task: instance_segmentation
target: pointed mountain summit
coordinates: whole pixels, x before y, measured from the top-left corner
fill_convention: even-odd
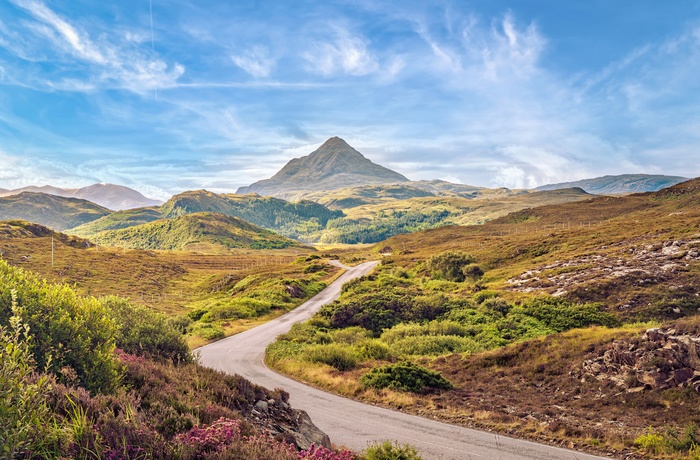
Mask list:
[[[409,181],[406,177],[385,167],[376,164],[369,160],[339,137],[332,137],[315,151],[305,157],[292,159],[277,173],[272,178],[259,181],[247,187],[240,187],[236,193],[240,194],[249,193],[255,193],[283,198],[299,195],[299,192],[333,190],[360,185],[397,183]]]

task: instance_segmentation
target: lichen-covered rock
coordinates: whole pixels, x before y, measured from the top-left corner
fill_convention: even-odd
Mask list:
[[[331,449],[330,439],[326,434],[313,424],[308,414],[304,411],[291,408],[283,399],[279,401],[271,399],[266,401],[262,400],[257,401],[253,407],[247,420],[254,424],[268,431],[273,435],[294,443],[300,450],[308,450],[312,444],[318,445]]]
[[[644,389],[665,389],[675,387],[692,387],[700,394],[700,337],[689,335],[677,335],[675,329],[665,329],[653,328],[637,339],[613,342],[601,356],[584,362],[575,376],[583,380],[610,380],[620,387],[635,392]]]

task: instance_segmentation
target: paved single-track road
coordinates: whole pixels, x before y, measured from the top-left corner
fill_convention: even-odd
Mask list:
[[[283,388],[289,392],[291,406],[307,411],[316,425],[330,436],[334,443],[359,451],[365,449],[370,442],[389,440],[410,444],[416,447],[425,459],[485,460],[512,459],[562,460],[567,459],[589,460],[602,458],[578,452],[511,438],[487,432],[465,428],[366,404],[328,393],[280,375],[267,368],[263,361],[265,349],[278,335],[287,332],[294,323],[308,319],[322,306],[338,298],[343,283],[368,273],[376,266],[377,262],[367,262],[355,267],[348,268],[346,272],[319,294],[291,312],[265,324],[198,349],[201,363],[206,366],[242,376],[257,384],[270,388]]]

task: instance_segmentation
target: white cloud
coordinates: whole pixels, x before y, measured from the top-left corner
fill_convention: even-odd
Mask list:
[[[233,55],[231,58],[236,65],[252,76],[258,78],[265,78],[269,76],[275,64],[275,60],[269,56],[269,50],[265,47],[257,45],[245,51],[242,55]]]
[[[5,26],[0,28],[0,44],[23,60],[35,62],[61,62],[56,75],[38,77],[31,72],[24,75],[15,75],[13,80],[44,88],[71,91],[90,91],[100,88],[118,88],[140,93],[150,92],[156,89],[176,86],[178,79],[186,72],[183,65],[176,63],[170,65],[163,60],[156,57],[151,49],[134,47],[134,43],[143,43],[146,32],[132,31],[112,37],[102,33],[95,42],[86,31],[71,23],[42,3],[36,0],[10,0],[16,5],[26,10],[35,21],[26,21],[18,26],[22,28],[19,34]],[[76,59],[72,64],[46,52],[46,40],[57,50]],[[80,78],[60,76],[68,71],[76,71],[84,75]],[[13,46],[17,36],[29,32],[32,36]]]
[[[312,72],[327,76],[342,74],[357,76],[363,76],[377,71],[379,67],[377,59],[368,48],[368,42],[364,37],[352,34],[348,31],[339,27],[334,27],[334,36],[331,41],[319,42],[315,43],[310,50],[306,51],[302,56],[307,62],[307,69]]]

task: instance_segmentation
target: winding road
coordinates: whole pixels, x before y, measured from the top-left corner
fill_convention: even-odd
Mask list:
[[[289,392],[291,406],[307,411],[316,425],[330,436],[333,443],[358,451],[363,450],[371,442],[389,440],[415,445],[425,460],[432,459],[455,460],[472,459],[497,460],[501,459],[528,460],[589,460],[602,458],[578,452],[511,438],[487,432],[465,428],[362,403],[325,392],[280,375],[267,368],[263,361],[265,349],[280,334],[287,332],[294,323],[308,319],[322,306],[338,298],[343,283],[370,272],[379,262],[367,262],[355,267],[346,267],[336,263],[347,271],[320,293],[294,310],[265,324],[198,349],[201,363],[208,367],[243,376],[255,383],[270,388],[280,387]]]

